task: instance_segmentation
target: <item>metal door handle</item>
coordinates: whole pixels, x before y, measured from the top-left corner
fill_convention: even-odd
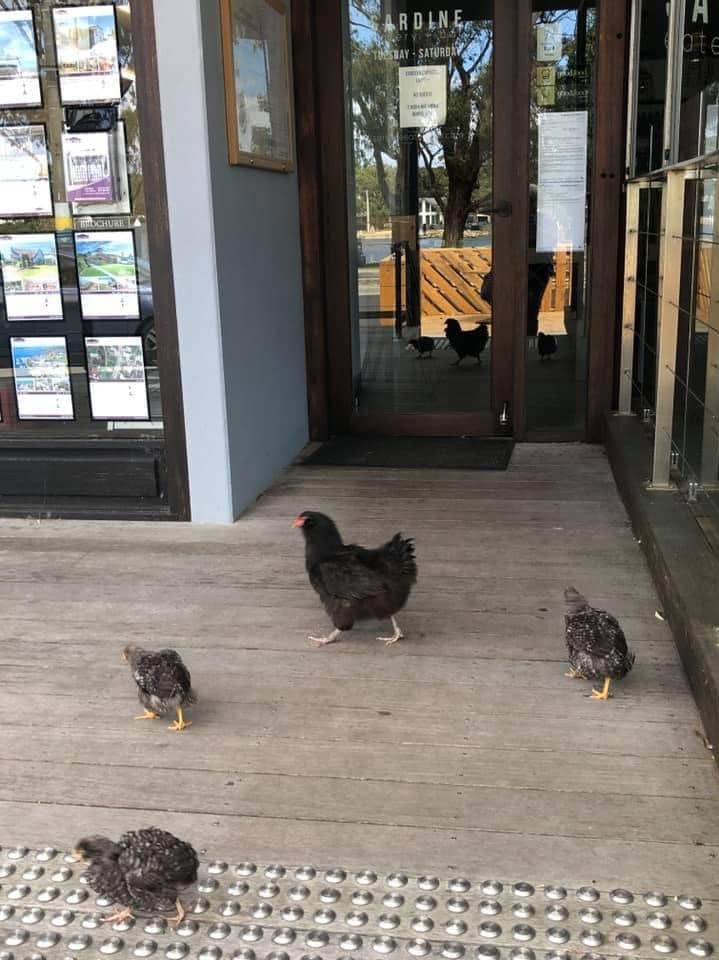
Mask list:
[[[501,217],[508,217],[512,215],[513,210],[511,201],[500,201],[496,207],[477,211],[477,213],[486,215],[487,214],[494,214]]]

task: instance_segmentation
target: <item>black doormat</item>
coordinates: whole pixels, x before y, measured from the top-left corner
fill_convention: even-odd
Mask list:
[[[510,461],[515,441],[507,438],[453,437],[406,437],[350,435],[333,438],[326,442],[300,463],[310,466],[356,466],[402,468],[425,468],[481,470],[506,470]]]

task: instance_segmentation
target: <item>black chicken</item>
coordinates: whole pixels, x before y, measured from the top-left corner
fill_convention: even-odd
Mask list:
[[[191,686],[191,676],[177,651],[170,649],[151,651],[132,644],[125,647],[122,654],[123,658],[129,662],[138,690],[138,698],[145,712],[134,719],[155,719],[169,711],[176,710],[177,718],[168,728],[179,732],[193,725],[184,719],[183,706],[197,702],[196,694]]]
[[[305,539],[305,560],[310,583],[318,594],[335,627],[327,637],[309,637],[320,645],[334,642],[342,631],[350,630],[357,620],[391,618],[394,632],[391,637],[377,637],[390,645],[403,637],[394,615],[404,606],[417,576],[413,540],[404,538],[398,533],[390,541],[376,549],[367,549],[357,545],[344,543],[332,519],[319,512],[305,511],[294,520],[294,526],[301,528]]]
[[[420,359],[427,355],[431,359],[435,346],[435,342],[433,338],[428,336],[421,336],[409,340],[408,343],[411,346],[417,351],[418,359]]]
[[[608,699],[611,681],[623,678],[634,666],[635,654],[629,651],[624,634],[616,618],[607,612],[593,608],[588,604],[587,599],[571,586],[563,593],[569,610],[565,617],[565,633],[569,656],[570,669],[565,675],[571,678],[602,679],[604,683],[602,691],[592,689],[592,698],[604,700]]]
[[[466,356],[476,357],[478,363],[481,363],[481,354],[489,340],[489,331],[486,323],[481,323],[473,329],[468,331],[463,331],[456,318],[450,317],[445,320],[445,333],[453,350],[457,353],[458,359],[451,365],[459,365]]]
[[[537,347],[540,358],[539,360],[550,359],[553,354],[557,352],[557,341],[555,336],[539,332],[537,335]]]
[[[123,909],[109,917],[104,918],[104,922],[116,922],[133,917],[133,911],[147,914],[166,913],[176,907],[177,913],[174,922],[179,923],[186,913],[179,898],[180,891],[196,881],[199,862],[195,851],[192,846],[169,833],[154,827],[127,832],[116,843],[104,836],[90,836],[79,841],[74,852],[76,858],[89,865],[85,873],[85,880],[98,896],[110,899]]]

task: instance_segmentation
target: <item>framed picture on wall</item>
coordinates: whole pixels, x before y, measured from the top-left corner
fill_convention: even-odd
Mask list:
[[[280,0],[220,0],[229,163],[287,172],[294,170],[293,115],[289,55],[289,27],[287,11]]]

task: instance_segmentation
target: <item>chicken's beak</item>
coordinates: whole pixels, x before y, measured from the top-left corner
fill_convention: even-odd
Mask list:
[[[292,525],[299,528],[303,527],[305,522],[305,518],[301,516],[297,516],[293,521]]]
[[[128,657],[125,651],[123,651],[121,655],[121,659],[124,661],[128,661]]]
[[[83,858],[80,852],[76,850],[74,850],[71,854],[72,859],[77,862],[83,862]]]

